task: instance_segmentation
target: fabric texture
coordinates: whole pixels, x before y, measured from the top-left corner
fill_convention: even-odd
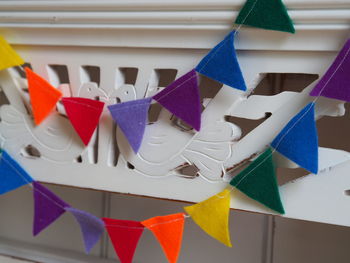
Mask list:
[[[24,185],[31,183],[33,180],[25,170],[13,159],[11,157],[6,151],[2,150],[0,153],[0,194],[4,194],[11,191],[16,189]]]
[[[235,22],[237,24],[243,24],[255,27],[264,29],[280,31],[284,32],[295,33],[295,29],[292,21],[288,14],[287,10],[285,6],[281,0],[247,0],[244,6],[240,11],[238,16]]]
[[[247,89],[237,58],[234,43],[235,33],[237,32],[233,31],[227,35],[223,41],[218,44],[203,58],[197,66],[196,69],[197,72],[217,81],[224,84],[237,89],[245,91]]]
[[[236,176],[231,180],[230,184],[238,189],[249,197],[255,200],[269,208],[281,214],[285,213],[281,200],[280,196],[275,172],[275,167],[272,158],[272,150],[269,148],[255,160],[245,169]]]
[[[225,190],[210,198],[206,200],[191,206],[184,207],[185,211],[189,214],[194,222],[200,227],[209,235],[229,247],[233,247],[230,240],[229,227],[230,198],[230,191],[226,189]]]
[[[127,220],[120,220],[107,218],[103,218],[104,223],[107,230],[112,243],[121,263],[132,263],[132,261],[137,245],[142,234],[144,229],[144,227],[140,222]]]
[[[270,145],[280,153],[300,166],[312,173],[317,174],[318,170],[318,138],[315,120],[315,114],[314,103],[310,103],[302,109],[299,113],[290,120],[273,141]]]
[[[108,108],[114,121],[115,121],[123,132],[128,141],[135,153],[137,153],[141,145],[145,129],[148,116],[148,111],[152,98],[144,98],[146,99],[135,100],[116,104],[108,106]]]
[[[66,211],[71,213],[74,217],[80,226],[84,242],[85,248],[86,253],[89,253],[99,240],[104,231],[104,222],[99,218],[89,213],[70,207],[65,207]]]
[[[163,216],[157,216],[141,222],[144,226],[151,230],[159,242],[167,258],[170,263],[176,263],[178,259],[181,248],[184,227],[185,215],[184,213],[179,213]]]
[[[201,106],[197,75],[194,69],[179,78],[172,83],[163,90],[155,95],[153,98],[155,100],[173,114],[191,126],[198,131],[200,130],[201,122]]]
[[[25,69],[28,82],[28,87],[32,108],[34,119],[35,124],[38,125],[53,111],[57,103],[62,96],[62,93],[57,89],[56,89],[44,79],[35,73],[27,67]]]
[[[91,138],[99,122],[100,117],[103,111],[104,103],[99,101],[85,98],[73,97],[68,98],[64,97],[62,101],[68,117],[71,123],[85,145],[88,145]]]
[[[349,38],[343,47],[330,67],[325,74],[310,93],[311,96],[322,96],[326,97],[340,100],[350,102],[350,42]]]
[[[65,212],[65,208],[70,206],[51,191],[39,183],[34,181],[33,184],[34,208],[34,216],[33,233],[34,237],[51,224],[57,219]]]
[[[0,36],[0,54],[1,58],[0,63],[0,70],[16,66],[19,66],[25,63],[24,61],[8,43],[4,38]]]

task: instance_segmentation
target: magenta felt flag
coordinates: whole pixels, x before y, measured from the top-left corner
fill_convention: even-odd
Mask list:
[[[145,129],[148,116],[148,111],[152,98],[146,98],[144,99],[129,101],[108,106],[108,108],[114,120],[118,125],[123,132],[128,141],[135,153],[137,153],[141,145]]]
[[[200,130],[201,122],[201,107],[199,90],[196,71],[192,70],[175,81],[168,86],[163,90],[154,96],[153,99],[159,103],[169,111],[179,118],[184,121],[198,131]]]
[[[52,192],[41,184],[37,182],[33,182],[34,207],[34,216],[33,233],[34,237],[47,227],[57,219],[65,212],[65,208],[70,206],[62,200]]]
[[[325,74],[310,93],[311,96],[322,96],[326,97],[340,100],[350,102],[350,39],[348,39],[344,46],[330,67]]]
[[[70,207],[66,207],[65,210],[69,212],[73,215],[80,226],[83,237],[85,248],[86,253],[89,253],[91,250],[99,240],[101,236],[104,231],[104,222],[99,218],[89,213]]]

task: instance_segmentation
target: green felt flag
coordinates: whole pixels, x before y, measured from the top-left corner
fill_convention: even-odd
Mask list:
[[[241,10],[235,22],[237,24],[243,24],[255,27],[286,32],[295,33],[293,22],[289,16],[286,8],[282,1],[283,0],[247,0],[247,1]]]
[[[279,213],[284,214],[284,209],[280,197],[277,183],[276,179],[275,170],[274,164],[272,158],[272,152],[270,148],[269,148],[255,160],[245,169],[232,179],[230,183],[232,185],[251,198],[261,203],[271,209]]]

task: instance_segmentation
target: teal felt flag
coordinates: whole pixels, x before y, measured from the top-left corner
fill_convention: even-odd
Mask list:
[[[195,69],[199,73],[204,75],[219,82],[234,88],[245,91],[246,89],[246,85],[238,62],[234,45],[234,40],[236,32],[233,31],[227,35],[224,40],[214,47],[200,62]]]
[[[24,185],[31,183],[33,180],[25,170],[13,159],[10,156],[6,151],[2,150],[0,154],[0,194],[4,194],[8,192],[18,188]]]
[[[249,197],[257,201],[271,209],[281,214],[285,213],[280,197],[279,191],[276,178],[274,164],[272,158],[272,152],[270,148],[269,148],[255,160],[245,169],[236,176],[231,180],[230,184],[238,189]]]
[[[300,166],[317,175],[318,169],[318,139],[317,130],[315,122],[315,116],[314,103],[310,103],[300,111],[297,115],[293,117],[272,142],[271,145],[274,148],[280,153]]]
[[[286,32],[295,33],[293,22],[289,16],[287,10],[285,6],[281,0],[247,0],[245,4],[241,10],[235,22],[237,24],[243,24],[259,28]]]

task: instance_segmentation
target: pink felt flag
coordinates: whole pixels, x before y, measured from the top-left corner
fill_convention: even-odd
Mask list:
[[[146,98],[144,99],[136,100],[115,104],[108,107],[113,119],[118,125],[123,132],[129,143],[133,149],[135,153],[137,153],[141,145],[146,125],[148,115],[148,111],[152,98]]]
[[[153,97],[156,101],[176,116],[184,121],[198,131],[200,130],[201,122],[201,107],[199,90],[196,71],[192,70],[175,81]]]
[[[70,206],[69,205],[48,189],[39,183],[37,182],[33,182],[33,187],[34,205],[35,209],[34,214],[33,235],[35,236],[51,224],[57,219],[65,212],[65,208]]]
[[[350,102],[350,40],[349,38],[330,67],[325,74],[310,93],[311,96],[322,96],[326,97],[340,100]]]
[[[139,240],[144,230],[144,226],[140,222],[127,220],[120,220],[108,218],[102,218],[105,223],[106,228],[115,250],[119,258],[121,263],[131,263]]]
[[[71,207],[66,207],[65,210],[73,215],[80,226],[83,237],[85,248],[86,253],[89,253],[91,250],[99,240],[104,230],[104,222],[99,218],[95,216],[84,211],[79,210]]]
[[[85,98],[72,97],[70,98],[63,98],[62,102],[65,108],[67,115],[76,131],[85,145],[89,145],[88,144],[99,122],[100,117],[103,111],[104,103],[99,101]]]

